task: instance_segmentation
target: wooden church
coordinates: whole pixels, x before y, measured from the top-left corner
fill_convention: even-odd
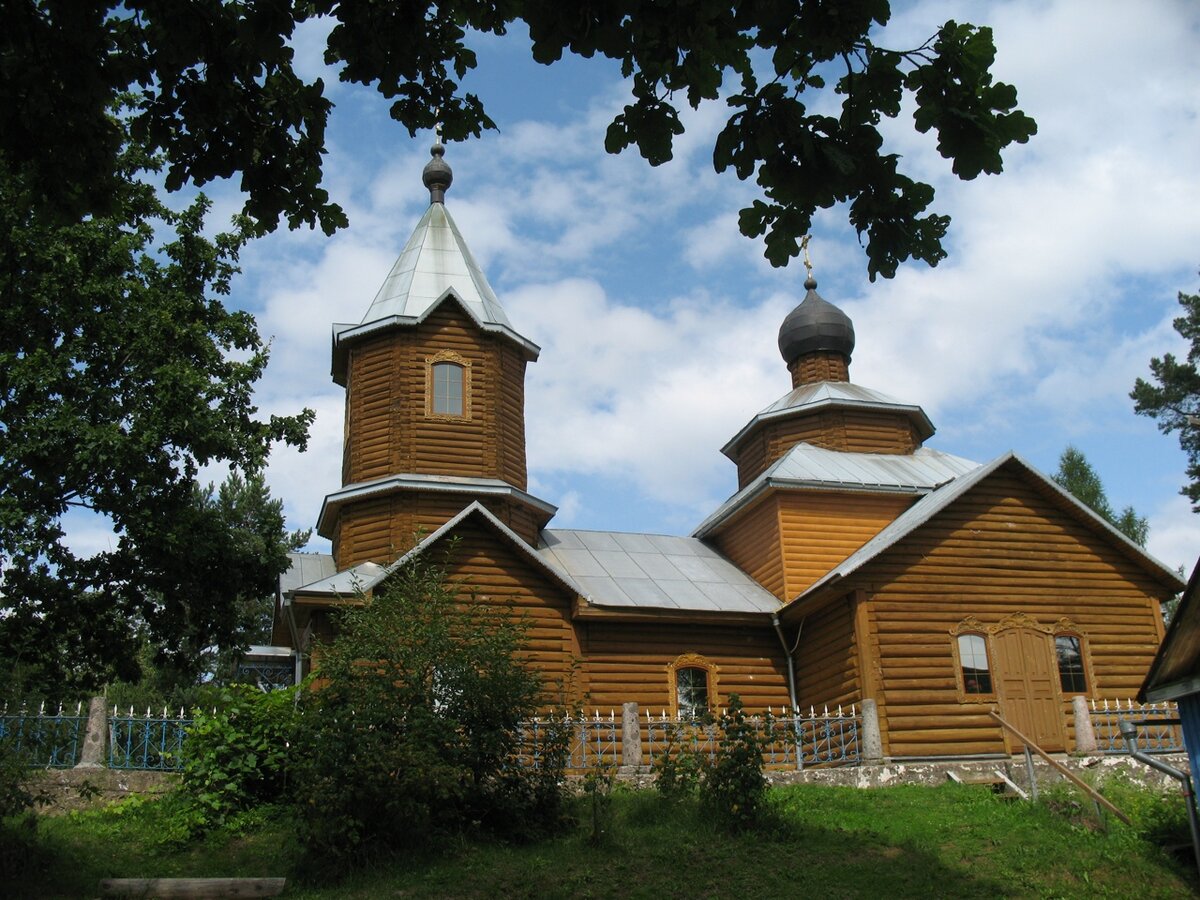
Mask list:
[[[1017,749],[987,712],[994,707],[1047,750],[1071,748],[1071,697],[1130,698],[1136,695],[1164,632],[1160,604],[1182,589],[1181,579],[1012,452],[982,465],[924,446],[935,430],[922,408],[849,381],[854,331],[848,316],[820,297],[810,275],[806,296],[781,324],[779,344],[792,389],[756,414],[722,449],[738,469],[738,490],[687,537],[549,528],[556,507],[527,491],[523,377],[540,350],[512,324],[444,205],[452,174],[437,144],[422,176],[432,201],[359,324],[334,325],[331,375],[346,391],[342,486],[325,497],[317,528],[332,544],[333,554],[296,554],[280,585],[274,640],[305,656],[314,637],[330,634],[330,612],[360,594],[368,595],[415,553],[455,537],[453,576],[470,585],[478,602],[502,605],[530,621],[527,654],[551,682],[569,682],[588,707],[615,708],[628,701],[681,714],[724,705],[734,692],[752,709],[877,703],[884,755],[893,758],[1007,753]]]

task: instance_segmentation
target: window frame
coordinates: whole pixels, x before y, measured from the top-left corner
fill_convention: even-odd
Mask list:
[[[446,420],[462,420],[471,418],[471,362],[452,350],[443,350],[425,359],[426,385],[426,416],[433,419]],[[437,407],[437,371],[440,366],[455,366],[460,370],[461,380],[461,412],[438,412]]]
[[[992,651],[987,633],[976,631],[964,631],[956,635],[954,644],[955,648],[956,666],[960,693],[968,700],[993,699],[996,697],[996,683]],[[969,685],[966,661],[964,657],[964,640],[978,639],[983,656],[984,669],[973,667],[973,672],[985,674],[987,682],[987,689],[971,689]],[[976,661],[973,654],[972,662]]]
[[[718,667],[704,656],[694,652],[689,652],[679,656],[667,666],[667,688],[672,716],[678,721],[686,708],[680,703],[678,674],[686,670],[700,671],[704,673],[707,696],[707,712],[688,717],[699,719],[714,715],[718,705]]]
[[[1056,670],[1059,677],[1059,686],[1061,693],[1064,697],[1079,695],[1090,696],[1094,682],[1088,660],[1085,636],[1076,629],[1058,629],[1053,634]],[[1077,643],[1078,657],[1078,677],[1082,679],[1083,685],[1081,689],[1067,686],[1064,682],[1063,660],[1059,653],[1058,643],[1060,638],[1073,640]]]

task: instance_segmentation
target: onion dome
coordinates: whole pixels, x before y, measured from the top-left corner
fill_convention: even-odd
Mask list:
[[[855,335],[851,320],[845,313],[816,294],[817,281],[810,274],[804,283],[807,293],[802,302],[786,316],[779,330],[778,345],[784,360],[790,368],[802,357],[817,353],[840,353],[848,363],[855,345]]]
[[[430,149],[432,158],[423,169],[422,180],[430,192],[431,203],[444,203],[445,192],[451,185],[453,178],[451,167],[444,161],[445,146],[438,140]]]

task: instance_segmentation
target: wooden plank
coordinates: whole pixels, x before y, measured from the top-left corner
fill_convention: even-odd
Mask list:
[[[100,880],[100,892],[105,895],[144,897],[183,898],[201,898],[258,897],[277,896],[285,889],[286,878],[112,878]]]

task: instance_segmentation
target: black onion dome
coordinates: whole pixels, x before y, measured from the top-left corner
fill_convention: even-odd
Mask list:
[[[817,352],[836,352],[842,354],[849,361],[855,345],[855,335],[851,320],[845,313],[816,294],[816,281],[810,276],[804,283],[807,293],[803,301],[786,316],[780,328],[778,339],[778,345],[785,362],[790,366],[798,357]]]
[[[430,148],[432,158],[423,169],[422,180],[431,193],[431,202],[444,202],[444,192],[450,187],[453,177],[451,168],[443,159],[445,149],[439,140]]]

